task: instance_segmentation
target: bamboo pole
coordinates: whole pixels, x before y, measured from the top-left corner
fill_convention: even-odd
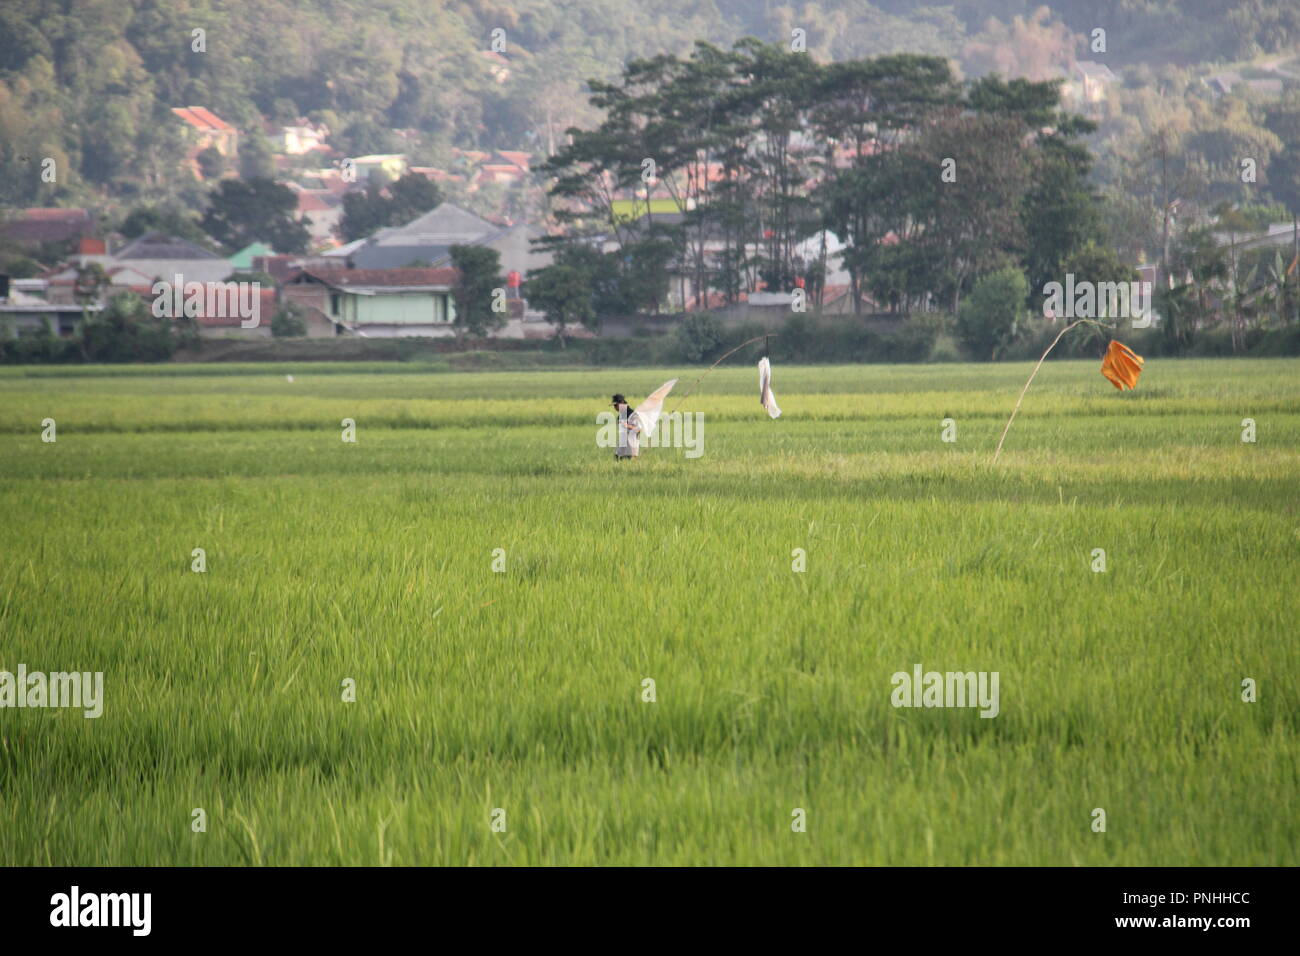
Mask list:
[[[1031,383],[1048,355],[1068,331],[1082,324],[1092,324],[1100,326],[1094,319],[1079,319],[1062,329],[1037,362],[1018,399],[999,440],[993,459],[994,464],[998,460],[1007,434]]]
[[[772,337],[776,333],[766,333],[748,340],[730,350],[711,365],[678,399],[670,415],[674,413],[685,399],[705,377],[723,361],[743,348],[760,340]]]

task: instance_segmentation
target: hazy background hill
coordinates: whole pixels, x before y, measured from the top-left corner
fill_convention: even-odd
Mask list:
[[[807,31],[808,49],[819,59],[844,59],[900,50],[949,56],[967,76],[990,71],[1029,74],[1065,69],[1094,27],[1107,30],[1107,63],[1113,70],[1238,61],[1294,48],[1300,39],[1300,5],[1291,0],[1125,0],[1105,3],[1059,0],[1048,7],[1019,0],[989,0],[938,5],[897,0],[783,3],[748,0],[664,0],[643,4],[614,0],[476,0],[440,3],[411,0],[7,0],[0,7],[0,203],[27,205],[180,196],[200,188],[184,173],[172,107],[200,104],[240,128],[242,174],[270,171],[270,151],[260,141],[264,118],[282,124],[306,116],[334,130],[331,145],[349,155],[402,150],[416,163],[441,164],[452,146],[548,151],[565,128],[594,120],[585,95],[585,78],[614,76],[629,56],[662,52],[685,53],[698,38],[726,44],[746,35],[784,41],[796,26]],[[64,172],[55,183],[40,182],[39,163],[52,156]],[[495,29],[505,30],[504,61],[486,56]],[[204,53],[193,50],[195,29],[203,29]]]

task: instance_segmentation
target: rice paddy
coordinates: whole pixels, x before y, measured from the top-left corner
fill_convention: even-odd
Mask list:
[[[0,707],[0,863],[7,865],[819,865],[1294,865],[1300,840],[1300,625],[1300,360],[1149,360],[1136,391],[1117,393],[1090,362],[1049,362],[1035,379],[996,466],[991,453],[1031,365],[775,367],[774,389],[785,415],[772,422],[759,406],[753,367],[719,368],[680,407],[703,415],[702,455],[658,447],[625,464],[597,444],[597,417],[617,390],[635,401],[674,376],[681,394],[699,373],[672,369],[449,373],[410,365],[0,370],[0,671],[103,673],[102,716],[69,707]],[[969,707],[895,707],[896,676],[921,672],[999,674],[997,716]]]

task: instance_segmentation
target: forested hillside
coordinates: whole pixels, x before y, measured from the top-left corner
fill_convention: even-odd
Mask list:
[[[728,45],[744,35],[787,41],[793,29],[806,30],[808,49],[818,60],[848,59],[896,51],[950,57],[967,76],[991,71],[1033,73],[1035,64],[1060,64],[1098,26],[1107,31],[1110,67],[1227,62],[1294,47],[1300,36],[1300,5],[1291,0],[1055,1],[1047,11],[1023,0],[987,0],[940,5],[895,0],[786,3],[749,0],[458,0],[374,0],[363,5],[345,0],[5,0],[0,6],[0,204],[60,204],[104,196],[125,200],[183,194],[198,188],[182,167],[172,107],[201,104],[241,129],[240,155],[255,166],[266,151],[258,141],[261,115],[283,123],[304,115],[329,125],[337,148],[352,154],[398,150],[434,165],[449,147],[516,148],[549,154],[567,127],[597,120],[585,94],[587,78],[614,78],[629,57],[663,52],[685,54],[697,39]],[[485,55],[495,36],[503,42],[507,71]],[[51,156],[60,174],[53,183],[41,180],[40,163]]]

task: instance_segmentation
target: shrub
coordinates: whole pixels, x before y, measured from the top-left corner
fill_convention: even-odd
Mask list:
[[[887,360],[895,362],[921,362],[928,359],[940,334],[945,331],[946,317],[941,314],[934,313],[914,315],[908,318],[898,330],[884,337]]]
[[[958,342],[954,336],[944,331],[935,340],[926,361],[934,363],[942,363],[959,362],[963,360]]]
[[[722,341],[722,334],[719,322],[710,314],[699,314],[690,316],[677,325],[673,334],[679,355],[685,361],[694,363],[701,361],[718,349]]]
[[[302,317],[298,304],[285,300],[272,316],[271,327],[272,335],[276,338],[285,338],[302,337],[307,334],[306,324]]]
[[[970,294],[961,304],[957,320],[957,332],[963,343],[977,359],[995,360],[1016,336],[1018,326],[1024,313],[1024,304],[1027,294],[1027,283],[1023,274],[1016,268],[1005,268],[981,277]]]
[[[179,337],[172,320],[153,318],[147,305],[139,296],[129,293],[122,293],[113,297],[102,311],[85,322],[80,335],[81,349],[88,361],[109,363],[165,361],[173,355],[179,344]]]
[[[11,328],[0,329],[0,364],[31,364],[44,363],[53,364],[77,361],[79,355],[74,341],[57,337],[47,322],[35,335],[16,337],[11,335]]]

